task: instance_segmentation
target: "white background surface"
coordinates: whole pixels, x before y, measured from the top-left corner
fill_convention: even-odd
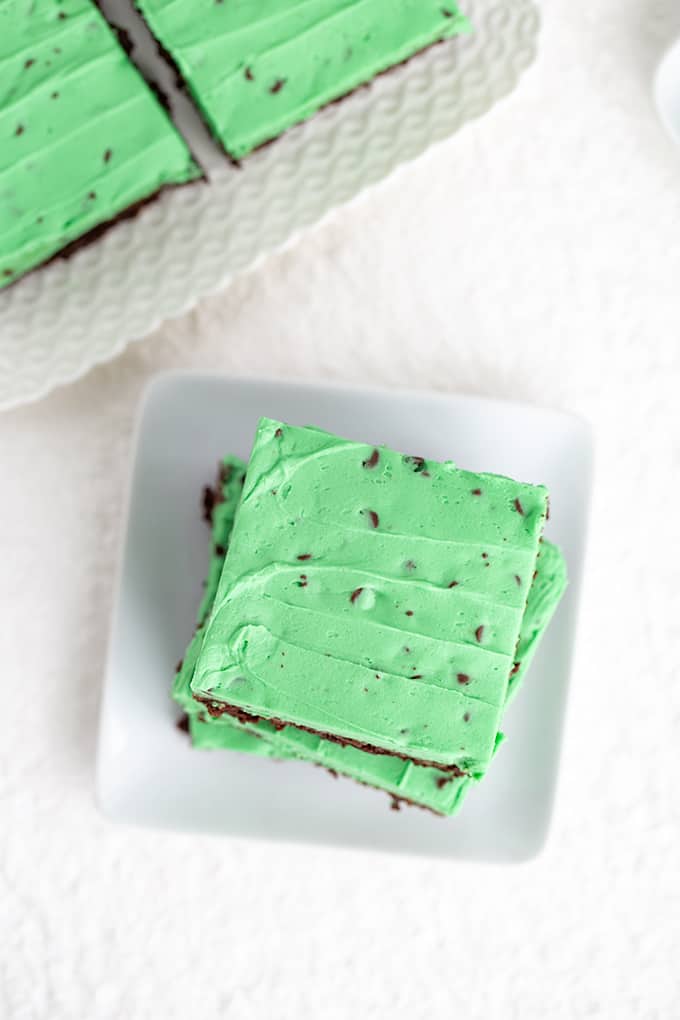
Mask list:
[[[677,737],[680,720],[680,551],[677,533],[680,457],[680,156],[659,132],[650,103],[650,80],[655,60],[680,27],[677,0],[603,0],[586,6],[558,0],[547,11],[540,60],[511,99],[288,253],[69,389],[0,418],[3,707],[0,746],[0,1018],[303,1017],[481,1018],[671,1018],[680,1016],[680,981],[671,969],[680,944],[680,790]],[[581,412],[595,423],[599,447],[590,553],[555,823],[547,850],[538,861],[508,869],[117,828],[97,815],[92,798],[96,719],[134,411],[145,381],[160,368],[173,366],[433,387],[532,400]]]

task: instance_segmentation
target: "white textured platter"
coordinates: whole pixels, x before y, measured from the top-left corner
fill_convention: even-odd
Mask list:
[[[38,398],[58,384],[76,379],[96,364],[116,356],[130,341],[144,337],[164,320],[189,310],[200,298],[227,285],[234,275],[254,265],[260,258],[288,244],[329,213],[492,106],[512,89],[535,55],[540,18],[532,0],[467,0],[464,6],[476,29],[472,35],[435,47],[380,78],[248,158],[241,170],[222,163],[209,184],[199,183],[167,193],[128,222],[121,223],[68,260],[58,260],[0,293],[0,409]]]
[[[466,397],[173,374],[159,377],[148,389],[138,429],[126,535],[106,672],[99,739],[97,796],[104,813],[120,821],[244,836],[305,841],[460,858],[519,861],[537,853],[545,838],[553,801],[582,570],[591,474],[590,428],[570,415],[520,404]],[[570,584],[503,726],[507,737],[484,783],[470,792],[459,816],[444,820],[417,808],[390,811],[388,796],[347,780],[333,781],[324,771],[304,763],[279,763],[243,754],[193,749],[174,723],[179,713],[169,694],[175,665],[190,637],[209,557],[209,534],[200,512],[201,488],[213,478],[218,459],[229,451],[247,458],[261,414],[297,424],[315,424],[344,436],[437,459],[452,459],[465,468],[498,472],[548,485],[552,500],[547,536],[563,548]]]

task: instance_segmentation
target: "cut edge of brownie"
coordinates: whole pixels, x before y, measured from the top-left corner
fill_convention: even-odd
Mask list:
[[[366,742],[317,730],[311,727],[273,717],[266,717],[250,713],[240,707],[194,693],[193,699],[204,706],[212,718],[219,718],[224,715],[228,715],[243,724],[270,723],[277,731],[291,726],[342,746],[350,746],[371,754],[395,757],[418,766],[431,767],[458,778],[469,777],[470,773],[464,770],[457,764],[446,764],[426,759],[417,758],[392,749],[381,748]]]

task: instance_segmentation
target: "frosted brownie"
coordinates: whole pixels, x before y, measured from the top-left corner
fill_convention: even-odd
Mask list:
[[[195,662],[194,650],[199,646],[195,637],[175,681],[175,696],[190,714],[192,742],[199,748],[236,750],[282,758],[297,758],[309,761],[390,793],[396,804],[403,801],[423,806],[443,815],[452,814],[460,805],[471,781],[468,777],[456,776],[437,769],[406,763],[392,756],[375,755],[321,738],[292,726],[277,729],[265,722],[242,725],[227,716],[212,719],[191,697],[189,685]],[[516,691],[565,588],[566,576],[564,561],[558,549],[544,541],[540,548],[537,571],[532,583],[522,624],[515,662],[511,671],[512,692]],[[205,508],[212,521],[212,548],[210,569],[204,598],[199,615],[199,625],[209,614],[224,559],[246,465],[234,458],[227,458],[221,467],[218,483],[214,491],[206,490]]]
[[[168,185],[184,183],[200,175],[188,150],[149,88],[133,66],[97,8],[87,0],[0,0],[0,289],[103,223],[107,223]]]
[[[233,0],[197,4],[194,0],[134,0],[164,52],[170,56],[213,133],[228,154],[237,160],[333,101],[432,44],[465,31],[469,26],[454,2],[431,0]]]
[[[497,476],[460,471],[451,463],[442,464],[350,442],[312,428],[297,428],[261,419],[213,610],[206,626],[191,686],[193,694],[212,714],[225,713],[245,722],[266,719],[276,725],[290,723],[346,745],[459,771],[472,772],[485,768],[492,755],[547,508],[547,490]]]

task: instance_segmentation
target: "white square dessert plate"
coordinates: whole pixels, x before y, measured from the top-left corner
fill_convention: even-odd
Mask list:
[[[591,477],[592,441],[589,426],[570,415],[520,404],[464,396],[174,374],[157,377],[148,389],[140,415],[123,551],[102,702],[97,769],[97,798],[102,811],[118,821],[243,836],[293,840],[472,859],[523,860],[538,852],[546,837],[554,795],[583,561]],[[209,534],[200,509],[202,487],[213,480],[218,460],[229,452],[248,458],[258,418],[263,415],[300,425],[313,424],[347,437],[435,459],[451,459],[464,468],[508,474],[522,481],[546,483],[551,493],[551,515],[546,535],[564,550],[571,582],[504,724],[507,739],[485,781],[471,791],[458,817],[442,819],[415,807],[392,812],[388,796],[347,780],[334,781],[325,771],[300,762],[275,762],[245,754],[191,749],[187,736],[175,727],[179,711],[169,695],[175,668],[190,638],[209,558]]]

